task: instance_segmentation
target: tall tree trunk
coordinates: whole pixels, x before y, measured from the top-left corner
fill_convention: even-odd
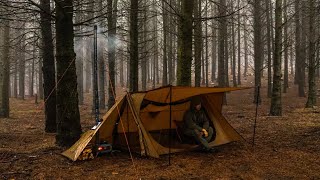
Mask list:
[[[261,14],[262,10],[261,5],[261,0],[254,0],[254,25],[254,64],[255,82],[255,86],[261,86],[261,74],[262,68],[261,70],[261,65],[263,58],[262,56],[263,52],[263,48],[261,48],[262,42],[262,33]],[[261,97],[257,90],[259,88],[255,88],[254,99],[254,103],[257,103],[256,101],[258,100],[258,104],[259,103],[261,103]]]
[[[303,78],[304,69],[303,71],[304,64],[303,66],[304,62],[302,55],[302,45],[301,40],[302,36],[301,27],[301,8],[300,1],[295,1],[295,38],[296,62],[296,73],[295,78],[298,83],[298,91],[299,97],[303,97],[305,96]]]
[[[130,0],[131,3],[130,8],[130,79],[130,91],[134,92],[137,91],[138,91],[138,60],[139,62],[138,53],[138,9],[139,6],[138,3],[140,1],[136,0]]]
[[[247,24],[245,16],[244,18],[243,16],[244,20],[244,57],[245,61],[244,72],[244,77],[247,77],[248,71],[248,39],[247,34],[248,36],[247,29]]]
[[[29,92],[30,96],[33,97],[34,95],[34,77],[35,67],[36,51],[36,44],[34,41],[32,55],[31,69],[30,67],[31,71],[30,81]]]
[[[288,30],[289,22],[287,22],[288,20],[288,7],[287,0],[284,0],[284,19],[285,24],[284,27],[284,40],[283,45],[284,43],[284,78],[283,89],[283,93],[286,93],[289,86],[288,67],[288,52],[289,48],[288,35]]]
[[[77,87],[79,104],[82,105],[84,104],[84,82],[83,84],[84,72],[83,73],[84,66],[83,61],[87,58],[83,57],[85,56],[85,41],[84,43],[85,38],[83,37],[76,37],[75,40],[75,44],[77,45],[76,50],[77,57],[76,58],[76,65],[77,83]],[[75,15],[75,22],[78,23],[82,20],[82,17],[80,12]],[[79,26],[75,27],[75,30],[81,32],[83,27],[82,26]],[[79,0],[77,3],[77,6],[80,6],[80,2]],[[80,7],[80,11],[83,10],[85,10],[81,7]]]
[[[167,42],[168,47],[167,52],[168,50],[168,57],[167,55],[168,61],[168,76],[169,74],[168,83],[171,84],[172,84],[173,80],[173,68],[172,70],[173,64],[173,32],[174,28],[173,24],[172,5],[172,0],[168,0],[170,1],[168,2],[170,7],[166,10],[169,11],[169,15],[167,15],[168,21],[168,28],[167,26],[168,32],[167,30],[168,35],[167,36],[169,40],[169,42]]]
[[[50,0],[41,0],[40,5],[43,10],[40,14],[41,18],[41,25],[42,45],[42,49],[43,67],[41,71],[43,71],[43,77],[44,82],[43,87],[44,87],[45,107],[45,132],[56,132],[57,125],[56,120],[56,113],[57,115],[56,106],[56,92],[55,88],[56,83],[55,76],[55,71],[54,52],[52,32],[51,26],[50,5]],[[38,85],[42,87],[42,84]]]
[[[158,84],[159,84],[158,65],[158,42],[157,20],[158,15],[157,11],[157,7],[156,0],[153,0],[153,10],[155,13],[153,20],[153,44],[154,49],[153,52],[153,65],[154,63],[153,70],[153,88],[155,88],[157,83]]]
[[[276,0],[275,17],[275,42],[274,47],[275,47],[274,51],[273,72],[273,80],[272,95],[271,100],[270,115],[275,116],[281,116],[282,114],[281,93],[281,67],[282,41],[282,0]]]
[[[9,33],[10,29],[9,26],[10,24],[9,20],[3,20],[3,34],[2,32],[3,38],[3,43],[0,43],[2,48],[0,50],[1,50],[0,57],[0,118],[8,118],[9,116],[9,95],[10,75],[10,68],[9,64],[10,64],[9,60],[10,42],[10,38]],[[0,34],[1,36],[1,31]]]
[[[119,64],[120,62],[119,66],[120,76],[119,80],[120,78],[120,86],[123,87],[124,87],[124,56],[123,52],[124,53],[122,49],[120,49],[119,51],[118,49],[119,62],[120,60]]]
[[[18,61],[16,56],[15,54],[13,58],[14,62],[14,67],[13,71],[14,75],[12,76],[14,76],[13,89],[13,94],[14,98],[17,98],[18,96],[18,75],[17,77],[18,69]]]
[[[201,80],[201,64],[202,46],[202,32],[201,13],[201,0],[195,0],[194,3],[194,15],[195,19],[194,28],[194,54],[195,72],[195,86],[198,87],[200,86]]]
[[[238,81],[238,85],[241,85],[241,38],[240,31],[241,33],[240,22],[241,24],[240,17],[240,0],[238,0],[237,5],[238,11],[239,11],[237,16],[238,24],[237,33],[238,31],[238,77],[237,75],[238,79],[237,79]]]
[[[231,17],[232,19],[231,32],[232,30],[232,62],[233,60],[232,64],[233,64],[232,68],[233,82],[233,86],[236,87],[237,87],[236,69],[236,52],[235,37],[236,39],[235,34],[235,24],[234,26],[235,22],[235,18],[233,17]],[[232,7],[231,12],[235,11],[234,10],[234,5],[232,0],[231,2],[231,9]]]
[[[80,117],[78,103],[77,82],[75,62],[74,44],[73,19],[73,0],[58,0],[56,8],[56,51],[57,79],[59,83],[57,85],[57,128],[56,143],[61,146],[69,146],[73,144],[80,138],[81,130]]]
[[[24,100],[25,98],[25,62],[25,53],[26,47],[25,42],[26,38],[24,33],[22,33],[22,37],[23,36],[20,42],[20,52],[19,69],[19,98]],[[24,30],[25,26],[25,25],[23,25],[22,27]]]
[[[85,71],[86,75],[85,82],[85,93],[89,93],[90,90],[92,85],[92,66],[93,54],[91,49],[93,42],[91,39],[89,39],[86,48],[86,52],[87,60],[85,64]],[[94,17],[94,9],[95,1],[93,0],[89,0],[87,8],[88,14],[88,15],[87,19],[93,19]]]
[[[147,6],[146,1],[142,1],[143,3],[142,8],[143,6],[142,23],[141,21],[142,31],[142,38],[141,36],[143,46],[141,49],[143,53],[141,53],[141,71],[142,87],[142,91],[146,91],[147,87],[147,45],[148,47],[147,39],[147,35],[148,31],[147,26]]]
[[[192,21],[192,16],[193,12],[194,0],[182,0],[181,3],[181,7],[182,7],[179,26],[179,39],[180,43],[178,45],[178,54],[177,75],[177,85],[182,86],[190,86],[191,84],[191,73],[192,51],[192,28],[193,30]]]
[[[216,79],[217,62],[217,39],[216,28],[214,20],[211,21],[212,26],[211,28],[212,34],[211,49],[212,47],[211,52],[211,80],[213,83]],[[213,11],[212,16],[214,16],[215,15]]]
[[[44,79],[43,70],[43,58],[39,58],[38,65],[39,63],[38,68],[38,72],[39,80],[38,78],[39,85],[38,90],[39,88],[39,97],[42,101],[44,98],[44,85],[43,80],[44,82],[43,77]]]
[[[219,14],[222,18],[221,19],[219,22],[219,46],[218,65],[218,86],[221,87],[225,87],[226,85],[226,72],[227,74],[225,67],[225,54],[226,56],[225,49],[225,45],[227,42],[227,29],[226,18],[224,17],[226,14],[226,1],[224,0],[219,0],[220,3],[218,8]]]
[[[76,66],[77,82],[78,86],[77,87],[79,104],[82,105],[84,104],[84,100],[83,73],[83,62],[85,59],[84,54],[85,56],[84,47],[85,45],[83,37],[77,37],[75,38],[76,50],[76,55],[77,53],[76,62]],[[77,23],[81,22],[82,18],[81,14],[80,12],[75,14],[75,22]],[[82,28],[82,26],[78,26],[74,28],[76,31],[81,32]],[[80,2],[81,1],[77,1],[77,6],[80,6]],[[81,6],[79,11],[83,10],[83,8]]]
[[[315,47],[317,39],[314,37],[316,37],[315,30],[315,11],[316,13],[315,6],[315,0],[309,0],[309,39],[308,37],[309,43],[309,54],[308,59],[309,57],[308,76],[308,83],[309,87],[308,92],[308,99],[306,105],[307,108],[312,108],[310,107],[316,106],[317,101],[316,90],[316,82],[315,77],[316,65],[315,54],[316,56],[316,51]]]
[[[164,9],[163,12],[163,66],[162,73],[163,71],[162,81],[162,85],[164,86],[168,84],[168,76],[167,78],[168,73],[167,69],[168,67],[167,63],[168,61],[167,50],[167,46],[168,24],[168,19],[167,6],[165,0],[162,0],[162,8]]]
[[[270,14],[272,14],[272,11],[270,7],[270,0],[265,0],[266,9],[266,13],[267,29],[267,54],[268,72],[268,88],[267,95],[270,99],[272,92],[272,74],[271,68],[272,70],[271,63],[272,59],[271,55],[272,51],[271,46],[271,38],[272,40],[271,33],[272,29],[272,24],[270,20]]]
[[[205,83],[207,88],[209,86],[208,77],[209,79],[208,74],[209,69],[208,68],[209,64],[208,60],[209,56],[208,51],[208,21],[205,21],[205,45],[206,49],[205,60],[204,59],[205,65]],[[205,12],[205,16],[208,17],[208,0],[206,0]],[[201,11],[201,8],[200,9]]]

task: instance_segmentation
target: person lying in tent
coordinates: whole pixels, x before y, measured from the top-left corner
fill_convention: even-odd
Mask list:
[[[198,96],[192,98],[190,108],[184,115],[184,124],[183,131],[185,135],[193,138],[201,145],[203,150],[207,152],[212,152],[216,151],[214,149],[209,147],[209,143],[213,135],[213,128],[209,126],[209,121],[201,105],[201,98]]]

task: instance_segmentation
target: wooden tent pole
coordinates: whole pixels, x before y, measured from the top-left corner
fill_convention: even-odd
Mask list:
[[[172,100],[172,85],[170,85],[170,111],[169,116],[170,114],[169,123],[170,126],[169,131],[169,167],[171,164],[171,130],[172,124],[171,120],[172,122],[172,116],[171,118],[172,114],[172,104],[171,106]]]

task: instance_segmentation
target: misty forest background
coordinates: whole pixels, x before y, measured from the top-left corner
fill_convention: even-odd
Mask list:
[[[61,146],[69,146],[79,138],[82,131],[80,122],[79,105],[92,102],[84,102],[85,95],[92,96],[93,30],[94,25],[98,25],[98,68],[99,102],[101,110],[105,111],[115,103],[117,91],[121,86],[131,92],[147,90],[165,85],[223,87],[241,87],[243,80],[253,75],[252,87],[267,86],[267,95],[271,99],[269,115],[282,116],[282,107],[281,94],[286,92],[289,87],[297,88],[296,97],[305,97],[305,107],[313,107],[317,105],[317,90],[316,81],[320,75],[319,61],[320,7],[320,0],[118,0],[0,0],[0,117],[5,118],[10,116],[9,99],[14,98],[23,99],[36,96],[35,100],[40,99],[45,103],[45,131],[56,133],[56,143]],[[262,99],[256,87],[253,103],[262,103]]]

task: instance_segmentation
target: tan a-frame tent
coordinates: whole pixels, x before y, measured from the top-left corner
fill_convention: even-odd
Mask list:
[[[181,139],[177,127],[179,123],[183,121],[183,115],[190,107],[190,99],[195,96],[200,96],[207,114],[215,128],[216,134],[215,138],[209,143],[210,147],[224,144],[243,139],[226,120],[221,113],[224,93],[237,90],[248,89],[246,88],[223,88],[201,87],[189,87],[168,86],[144,92],[128,93],[119,99],[115,104],[103,117],[103,121],[95,128],[83,133],[80,139],[71,147],[62,154],[75,162],[88,143],[93,145],[96,141],[95,136],[98,131],[100,141],[106,141],[116,147],[127,149],[130,148],[131,151],[136,152],[144,156],[148,156],[157,158],[161,155],[171,153],[186,151],[198,146],[195,144],[185,144]],[[173,138],[179,136],[180,140]]]

